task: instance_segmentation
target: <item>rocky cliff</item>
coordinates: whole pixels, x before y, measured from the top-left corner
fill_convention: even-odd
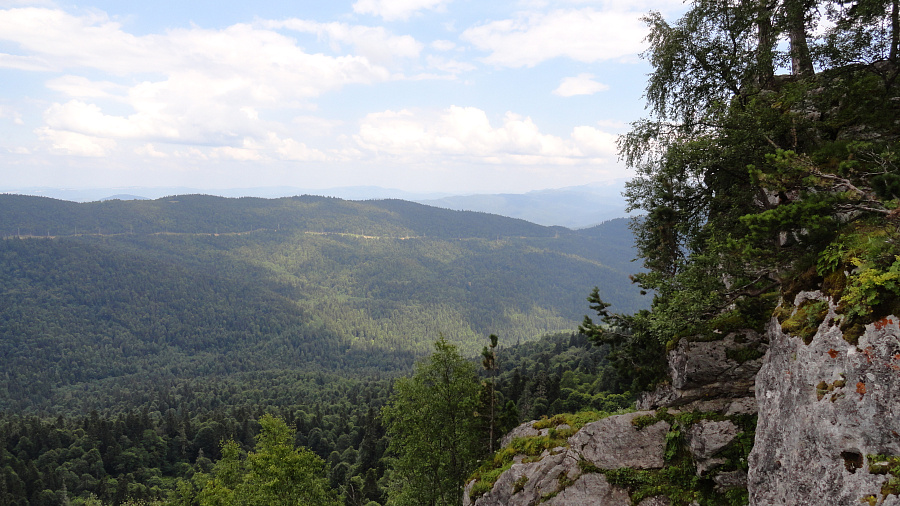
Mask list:
[[[802,292],[782,310],[782,319],[772,318],[763,334],[748,330],[731,332],[713,341],[682,339],[668,355],[670,382],[641,399],[636,412],[616,414],[594,421],[570,420],[563,417],[525,423],[506,436],[491,471],[482,471],[466,486],[466,504],[477,506],[523,505],[670,505],[674,504],[837,505],[900,505],[900,318],[888,317],[866,326],[861,336],[845,338],[834,304],[820,292]],[[803,311],[812,304],[822,309],[811,319]],[[808,328],[798,333],[797,319]]]
[[[759,413],[755,444],[749,458],[749,483],[750,503],[760,505],[793,504],[900,505],[900,400],[900,319],[890,316],[868,325],[855,343],[848,342],[837,324],[840,320],[831,301],[817,291],[797,294],[793,308],[801,308],[806,303],[825,303],[827,311],[808,344],[802,338],[786,333],[775,320],[768,331],[769,349],[756,379],[756,395]]]

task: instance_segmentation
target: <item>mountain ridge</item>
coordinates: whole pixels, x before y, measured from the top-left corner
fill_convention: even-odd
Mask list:
[[[625,182],[618,180],[608,183],[599,183],[560,188],[535,190],[521,194],[501,193],[452,194],[437,192],[416,192],[371,186],[353,186],[322,189],[311,189],[287,186],[220,189],[206,189],[182,187],[126,187],[79,189],[67,189],[40,187],[9,189],[5,193],[47,197],[76,202],[87,202],[111,200],[153,200],[174,195],[205,194],[230,198],[251,197],[271,199],[303,195],[333,197],[349,200],[377,200],[400,199],[448,209],[484,212],[522,219],[546,226],[564,226],[568,228],[583,228],[628,215],[622,194]]]
[[[537,225],[521,220],[470,211],[452,211],[399,200],[357,202],[314,196],[268,199],[182,195],[153,200],[75,203],[40,197],[0,195],[0,287],[0,342],[4,343],[1,367],[17,374],[1,380],[0,409],[51,409],[75,388],[95,389],[113,380],[149,381],[272,370],[399,371],[408,369],[414,356],[425,353],[440,334],[474,356],[486,334],[497,333],[514,342],[530,340],[547,333],[575,329],[586,309],[585,297],[595,283],[604,284],[623,310],[635,310],[646,304],[625,274],[634,251],[623,220],[583,232]],[[50,378],[41,371],[56,370]]]

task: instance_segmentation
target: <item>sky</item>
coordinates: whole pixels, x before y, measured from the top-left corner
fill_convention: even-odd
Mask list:
[[[672,19],[685,9],[681,0],[518,0],[332,0],[328,1],[88,0],[84,3],[44,0],[0,0],[0,192],[29,187],[79,188],[183,186],[201,188],[243,188],[281,185],[308,188],[372,185],[418,192],[515,193],[620,180],[630,175],[617,156],[616,139],[645,114],[643,95],[649,66],[640,58],[647,29],[639,18],[653,9]]]

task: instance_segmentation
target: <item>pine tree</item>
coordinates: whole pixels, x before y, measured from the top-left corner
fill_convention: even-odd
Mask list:
[[[464,480],[474,468],[483,451],[479,443],[477,411],[479,403],[480,384],[473,364],[462,358],[456,348],[442,338],[434,344],[436,352],[417,364],[414,376],[397,380],[390,403],[383,408],[384,423],[391,438],[389,450],[395,455],[392,464],[392,479],[388,503],[394,505],[457,505],[461,502]]]
[[[496,417],[496,373],[498,368],[497,359],[497,354],[498,336],[492,333],[489,337],[490,341],[490,349],[486,346],[482,351],[482,366],[489,376],[487,381],[483,384],[488,396],[489,409],[488,418],[488,445],[490,455],[494,452]]]

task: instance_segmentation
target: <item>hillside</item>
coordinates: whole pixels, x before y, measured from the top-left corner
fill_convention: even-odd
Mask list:
[[[627,204],[622,196],[625,184],[618,182],[610,185],[586,185],[564,188],[533,191],[523,194],[486,194],[450,196],[432,199],[417,199],[421,203],[450,209],[488,212],[522,219],[544,225],[560,225],[571,228],[587,227],[626,215]]]
[[[650,29],[646,56],[653,67],[647,88],[649,118],[636,122],[621,142],[623,159],[638,173],[625,190],[631,207],[645,211],[645,219],[635,227],[639,255],[648,271],[636,276],[638,284],[657,293],[649,310],[628,316],[607,311],[601,289],[591,297],[599,322],[584,321],[583,332],[595,342],[610,345],[609,364],[632,377],[632,390],[650,390],[637,401],[638,413],[593,416],[587,424],[570,414],[520,425],[500,451],[470,478],[467,503],[475,506],[605,504],[739,505],[900,505],[900,318],[900,122],[900,2],[787,2],[761,3],[691,2],[684,16],[671,22],[655,11],[644,18]],[[791,62],[791,75],[776,74],[787,61]]]
[[[108,387],[125,379],[132,384],[153,384],[187,378],[222,377],[262,371],[305,370],[373,372],[403,371],[441,334],[469,353],[478,352],[487,333],[497,333],[508,343],[530,340],[548,332],[575,328],[586,310],[585,297],[597,283],[616,296],[618,308],[631,312],[644,303],[624,274],[632,254],[627,230],[615,222],[587,231],[570,231],[482,213],[448,211],[403,201],[350,202],[332,198],[234,199],[194,195],[142,201],[109,201],[79,204],[46,198],[0,195],[0,287],[0,367],[9,373],[0,379],[0,410],[66,410],[119,404]],[[95,392],[86,398],[71,394],[76,390]]]
[[[440,193],[418,193],[374,186],[349,186],[320,189],[302,188],[285,186],[219,189],[208,188],[156,187],[85,188],[81,189],[38,187],[17,188],[0,186],[1,193],[41,196],[77,202],[155,199],[173,195],[196,194],[217,195],[223,197],[256,197],[272,199],[296,195],[318,195],[356,201],[371,200],[399,199],[447,209],[483,212],[516,218],[547,226],[563,226],[569,228],[583,228],[625,216],[626,204],[622,196],[624,181],[607,182],[562,188],[537,190],[521,194],[497,194],[451,195]]]

